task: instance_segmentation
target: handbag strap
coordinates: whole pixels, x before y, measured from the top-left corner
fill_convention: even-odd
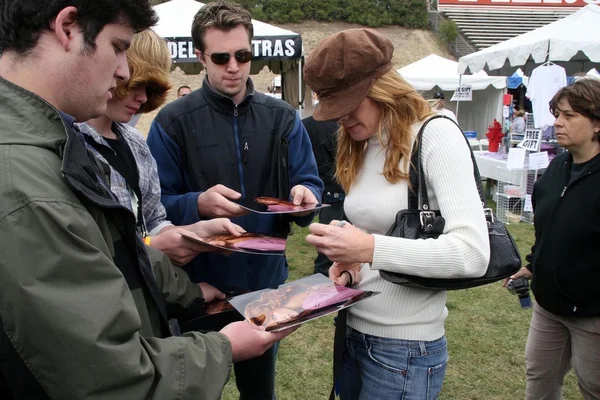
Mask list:
[[[461,132],[463,132],[459,125],[452,119],[442,115],[436,115],[428,120],[423,124],[416,137],[412,152],[409,173],[409,178],[412,188],[408,194],[408,208],[423,211],[430,211],[429,202],[426,185],[424,184],[425,180],[422,164],[421,151],[422,136],[428,123],[435,119],[441,118],[449,120],[456,125]],[[485,197],[480,175],[474,155],[467,138],[462,133],[470,153],[473,166],[473,173],[480,198],[482,204],[485,209]]]
[[[343,309],[338,312],[338,314],[334,320],[335,326],[334,340],[333,357],[333,384],[330,393],[329,400],[335,400],[336,393],[339,393],[339,380],[341,376],[342,367],[345,350],[346,331],[347,321],[347,309]]]

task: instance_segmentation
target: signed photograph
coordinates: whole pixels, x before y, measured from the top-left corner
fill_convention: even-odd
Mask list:
[[[252,254],[269,255],[283,255],[286,248],[286,239],[259,234],[246,232],[240,236],[236,236],[229,234],[222,234],[205,237],[199,237],[193,233],[179,232],[186,239],[201,243],[231,252],[239,252]]]
[[[306,204],[294,205],[291,201],[269,197],[258,197],[254,198],[242,198],[238,200],[234,200],[235,203],[248,210],[256,213],[267,214],[276,214],[297,213],[317,210],[325,207],[329,207],[329,204]]]
[[[277,289],[267,289],[232,297],[229,301],[249,322],[266,331],[278,331],[321,317],[348,307],[379,293],[377,292],[363,291],[338,285],[321,274],[316,274],[282,285]]]

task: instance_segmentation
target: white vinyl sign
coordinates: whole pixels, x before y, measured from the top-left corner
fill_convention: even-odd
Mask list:
[[[472,86],[470,85],[461,85],[461,86],[457,88],[453,95],[451,99],[451,101],[472,101]]]

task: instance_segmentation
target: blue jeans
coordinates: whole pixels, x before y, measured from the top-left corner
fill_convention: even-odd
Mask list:
[[[406,400],[434,400],[439,397],[442,387],[448,360],[447,344],[445,336],[430,342],[393,339],[378,337],[361,333],[347,326],[346,331],[346,346],[341,373],[336,384],[341,400],[368,400],[372,399],[385,400],[389,399]]]

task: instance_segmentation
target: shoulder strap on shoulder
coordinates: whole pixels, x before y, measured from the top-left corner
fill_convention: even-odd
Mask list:
[[[454,123],[462,133],[462,128],[452,119],[442,115],[437,115],[424,122],[416,138],[411,158],[411,162],[409,176],[412,188],[409,192],[409,209],[418,209],[424,211],[429,211],[429,203],[428,198],[424,177],[421,159],[421,147],[422,137],[428,123],[435,119],[442,118]],[[473,174],[482,204],[485,205],[485,198],[480,175],[474,155],[467,138],[463,135],[467,147],[470,153],[473,166]]]
[[[424,122],[419,131],[415,139],[415,143],[412,150],[411,160],[409,172],[410,188],[408,192],[408,208],[428,211],[429,204],[426,185],[424,183],[424,176],[421,159],[421,147],[422,137],[426,127],[432,120],[440,118],[447,118],[441,115],[436,115]]]

